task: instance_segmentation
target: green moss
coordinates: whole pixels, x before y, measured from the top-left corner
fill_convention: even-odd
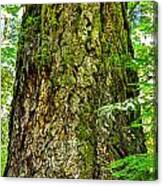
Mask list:
[[[77,132],[79,136],[79,139],[82,141],[89,140],[91,136],[91,131],[86,124],[81,123],[77,128]]]
[[[79,154],[80,152],[83,162],[83,163],[81,167],[81,178],[92,178],[92,175],[94,167],[93,168],[94,164],[94,148],[90,143],[89,141],[83,141],[83,143],[81,145],[79,149]]]

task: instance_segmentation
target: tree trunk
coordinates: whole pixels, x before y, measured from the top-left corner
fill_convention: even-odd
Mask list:
[[[126,11],[125,4],[121,3],[98,3],[86,4],[81,4],[30,5],[26,5],[23,17],[18,49],[18,54],[16,70],[16,77],[10,124],[10,133],[9,154],[5,174],[7,176],[34,177],[67,178],[76,178],[111,179],[111,174],[107,169],[108,164],[114,160],[130,154],[144,152],[145,150],[143,133],[141,128],[132,130],[129,124],[139,115],[135,113],[117,112],[113,121],[109,120],[104,116],[99,118],[97,113],[98,109],[106,105],[124,101],[137,95],[136,87],[137,75],[133,70],[126,67],[127,62],[131,60],[133,54],[129,34],[129,28],[126,17]]]

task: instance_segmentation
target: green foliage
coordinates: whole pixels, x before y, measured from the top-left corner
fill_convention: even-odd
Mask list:
[[[3,6],[4,11],[8,13],[8,14],[12,14],[14,16],[18,15],[18,13],[21,7],[17,5],[11,5],[9,6]]]
[[[129,10],[128,17],[131,22],[131,35],[135,53],[135,57],[133,65],[133,69],[137,69],[139,77],[139,91],[140,93],[138,97],[139,102],[141,106],[141,116],[140,118],[144,127],[144,130],[146,134],[146,142],[148,149],[148,153],[155,153],[156,139],[155,135],[157,130],[157,104],[156,100],[157,88],[157,79],[156,75],[157,65],[157,37],[156,39],[157,31],[157,23],[156,19],[157,13],[157,3],[153,2],[144,1],[136,3],[132,2],[128,4]]]
[[[132,111],[136,110],[137,106],[138,108],[139,102],[138,104],[138,99],[134,98],[135,99],[129,98],[131,99],[128,99],[123,102],[119,102],[107,105],[100,108],[98,110],[99,117],[106,114],[107,113],[108,115],[112,115],[112,118],[114,113],[116,111]]]
[[[20,14],[19,9],[20,11],[20,6],[16,5],[12,5],[8,6],[4,5],[5,6],[1,6],[1,36],[1,46],[0,50],[1,54],[1,69],[2,67],[1,76],[2,81],[1,84],[1,114],[2,112],[1,121],[1,174],[3,174],[7,158],[8,135],[8,128],[9,116],[13,91],[13,85],[15,74],[15,67],[17,48],[18,36],[18,32],[20,24],[20,18],[19,16]]]
[[[4,119],[1,121],[2,128],[1,126],[1,139],[2,137],[1,144],[1,174],[3,174],[6,163],[7,157],[7,152],[8,136],[8,118]]]
[[[123,159],[121,159],[111,163],[109,166],[109,169],[112,173],[113,179],[119,179],[126,180],[124,179],[133,180],[148,180],[148,181],[157,179],[156,178],[156,173],[157,171],[155,167],[157,167],[155,162],[156,162],[155,156],[152,154],[136,154],[138,155],[134,155],[128,156]]]

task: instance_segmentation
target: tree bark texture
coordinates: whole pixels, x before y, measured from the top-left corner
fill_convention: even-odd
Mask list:
[[[108,170],[108,165],[112,161],[131,154],[145,152],[143,132],[141,128],[137,129],[133,129],[128,125],[139,115],[132,112],[128,113],[122,112],[116,113],[114,121],[109,120],[105,117],[99,118],[96,111],[101,107],[106,105],[124,101],[137,95],[136,84],[138,80],[136,72],[126,67],[126,62],[131,60],[133,53],[129,36],[129,28],[126,17],[126,9],[124,3],[85,3],[81,4],[27,5],[26,4],[22,22],[22,27],[19,40],[14,93],[10,123],[10,134],[9,153],[5,176],[34,177],[63,178],[104,179],[112,179],[111,173]]]

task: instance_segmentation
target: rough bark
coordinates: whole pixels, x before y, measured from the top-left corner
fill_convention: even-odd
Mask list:
[[[123,102],[127,99],[137,95],[135,84],[138,81],[136,73],[126,67],[126,61],[131,60],[132,55],[131,44],[129,36],[129,29],[125,13],[125,7],[123,3],[93,3],[91,4],[66,4],[44,5],[27,5],[23,16],[16,70],[16,77],[10,124],[10,134],[9,155],[5,173],[6,176],[34,177],[75,178],[111,179],[111,174],[107,169],[107,165],[114,160],[130,154],[137,153],[145,151],[142,129],[131,129],[129,126],[130,122],[137,116],[134,112],[129,114],[122,112],[116,114],[116,121],[106,121],[106,118],[98,118],[97,114],[97,110],[101,107],[109,103]]]

